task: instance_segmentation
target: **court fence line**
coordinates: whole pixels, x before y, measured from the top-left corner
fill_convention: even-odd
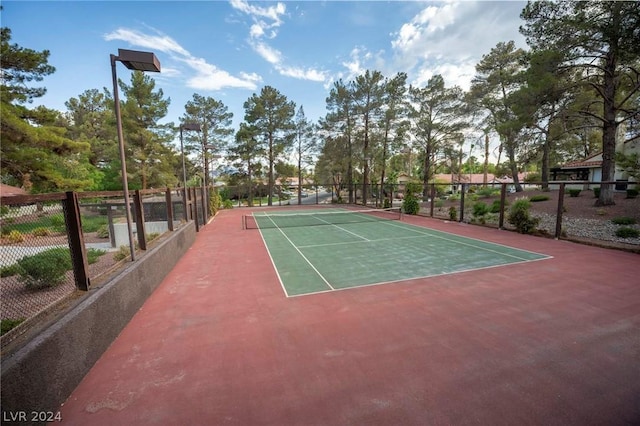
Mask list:
[[[565,213],[565,196],[582,193],[581,198],[590,193],[594,193],[594,202],[600,187],[610,186],[617,197],[626,196],[624,202],[634,203],[640,184],[632,181],[557,181],[543,182],[533,181],[521,182],[518,186],[510,182],[468,183],[453,181],[445,183],[441,182],[429,183],[425,189],[421,183],[412,183],[419,188],[418,200],[420,205],[419,215],[454,221],[493,226],[503,229],[512,229],[506,220],[508,211],[509,197],[527,197],[531,189],[558,193],[558,201],[553,215],[554,225],[547,226],[546,232],[557,239],[575,237],[579,239],[579,235],[571,235],[563,225]],[[272,205],[279,207],[301,205],[351,204],[375,208],[402,206],[408,184],[383,184],[375,183],[364,186],[360,183],[344,184],[331,184],[283,185],[276,185],[273,190]],[[221,189],[221,194],[233,207],[266,207],[265,197],[269,188],[262,184],[255,184],[249,192],[249,185],[226,186]],[[473,214],[473,205],[486,200],[495,202],[488,222],[485,217],[477,218]],[[531,210],[535,214],[536,206],[533,202]],[[636,219],[640,224],[640,207]],[[247,198],[249,194],[253,194],[253,199]]]
[[[0,348],[4,349],[22,333],[22,328],[30,327],[49,311],[53,310],[77,291],[87,293],[94,282],[103,281],[131,259],[129,235],[125,221],[123,191],[72,192],[6,196],[0,196],[0,288],[2,295],[1,313],[3,331],[0,341]],[[152,241],[189,223],[194,223],[197,231],[206,224],[212,214],[210,203],[210,190],[203,187],[189,187],[185,193],[180,189],[161,189],[135,190],[131,202],[135,252],[145,252]]]

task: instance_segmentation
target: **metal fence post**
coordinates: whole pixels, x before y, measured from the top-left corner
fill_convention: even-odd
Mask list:
[[[202,198],[203,219],[203,224],[207,224],[206,223],[209,217],[208,206],[207,187],[203,187],[201,188]]]
[[[192,218],[195,222],[196,230],[196,232],[198,232],[200,228],[199,219],[198,221],[197,196],[197,188],[193,187],[192,187],[190,191],[191,204],[192,208],[191,213],[192,211]]]
[[[135,219],[138,239],[139,247],[142,251],[147,249],[146,242],[146,238],[144,218],[144,213],[141,194],[139,190],[135,190],[134,203]]]
[[[506,198],[506,192],[507,184],[505,183],[501,183],[500,207],[499,220],[498,229],[504,229],[504,222]]]
[[[563,206],[565,190],[565,184],[564,182],[560,184],[558,195],[557,217],[556,218],[555,239],[559,239],[561,235],[562,229],[562,222],[563,210],[564,210]]]
[[[433,184],[430,184],[430,217],[433,217],[434,215],[434,210],[435,196],[436,192],[435,183],[431,183]]]
[[[88,263],[82,230],[81,219],[77,194],[71,191],[66,193],[66,198],[64,201],[64,213],[67,230],[67,234],[74,274],[76,286],[79,290],[88,291],[90,286],[90,280],[88,276]]]
[[[465,191],[467,186],[468,185],[463,183],[461,186],[460,208],[459,222],[463,222],[464,218],[465,198]]]
[[[166,189],[165,196],[166,204],[167,222],[167,226],[169,231],[174,231],[173,218],[173,205],[172,200],[171,189],[167,187]]]

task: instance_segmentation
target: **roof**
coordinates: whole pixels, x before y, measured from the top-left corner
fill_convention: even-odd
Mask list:
[[[575,161],[566,163],[559,169],[566,169],[589,168],[598,168],[602,166],[602,151],[592,155],[582,160]]]
[[[0,196],[4,197],[8,196],[25,195],[29,194],[27,192],[21,188],[16,187],[4,184],[0,184]]]

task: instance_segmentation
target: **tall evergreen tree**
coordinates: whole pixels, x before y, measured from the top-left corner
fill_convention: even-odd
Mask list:
[[[463,105],[463,97],[462,90],[458,87],[446,88],[442,75],[435,75],[427,81],[425,88],[410,87],[409,91],[411,102],[411,108],[410,113],[415,141],[419,148],[423,159],[422,175],[423,185],[423,197],[428,197],[428,183],[436,172],[436,162],[438,158],[445,158],[446,148],[457,142],[464,126],[462,119]]]
[[[303,107],[300,105],[295,117],[295,139],[294,144],[295,156],[297,160],[298,188],[298,204],[302,204],[303,166],[311,160],[310,156],[315,151],[317,144],[316,131],[316,127],[313,123],[309,122],[305,115]]]
[[[354,202],[353,184],[354,180],[353,174],[354,170],[353,162],[354,160],[354,133],[356,117],[356,107],[352,93],[347,85],[340,79],[334,83],[329,95],[326,99],[326,106],[328,113],[320,125],[326,137],[322,152],[326,151],[324,158],[327,162],[331,157],[336,164],[344,164],[344,170],[333,172],[341,174],[341,181],[344,181],[348,189],[348,199],[350,204]],[[337,145],[342,145],[342,149],[337,149]],[[328,143],[330,149],[324,150]]]
[[[520,88],[522,84],[525,59],[525,52],[521,49],[516,49],[513,40],[506,43],[500,42],[486,54],[476,66],[476,76],[473,78],[470,97],[479,106],[488,112],[490,125],[500,136],[501,144],[507,154],[510,169],[516,191],[522,191],[522,186],[519,181],[518,174],[517,156],[520,145],[519,136],[524,124],[514,111],[514,98],[510,95]]]
[[[536,1],[528,3],[520,16],[526,21],[520,30],[533,50],[554,50],[563,54],[563,65],[580,70],[581,81],[595,89],[602,103],[602,108],[600,112],[584,111],[601,122],[602,130],[602,181],[613,181],[615,177],[615,151],[617,130],[620,125],[638,116],[640,107],[633,100],[635,95],[640,89],[640,70],[637,65],[640,54],[640,1],[588,1],[566,0],[562,1]],[[613,186],[606,184],[601,186],[597,205],[613,205]],[[621,91],[624,84],[627,90]]]
[[[0,87],[0,127],[2,138],[0,157],[0,166],[3,182],[19,186],[30,192],[45,192],[88,189],[92,187],[91,169],[86,160],[89,144],[85,142],[72,140],[67,137],[63,119],[58,112],[42,107],[30,109],[25,105],[46,94],[46,87],[32,87],[31,83],[42,81],[44,77],[54,72],[55,68],[48,63],[49,50],[39,52],[10,43],[11,33],[10,28],[0,28],[0,54],[1,58]]]
[[[149,76],[140,71],[134,71],[131,75],[131,85],[126,85],[123,81],[118,82],[126,99],[122,108],[122,115],[124,134],[127,142],[126,147],[128,151],[127,156],[131,161],[127,165],[131,186],[143,189],[168,186],[178,181],[175,175],[175,164],[179,159],[169,143],[174,139],[175,131],[172,124],[161,125],[157,122],[166,116],[171,99],[165,99],[162,89],[155,90],[155,81]]]
[[[370,178],[370,166],[374,151],[372,144],[372,132],[380,117],[384,91],[384,76],[378,71],[371,71],[367,70],[364,74],[357,76],[351,85],[351,89],[354,103],[356,107],[355,113],[359,115],[358,128],[358,134],[361,135],[361,147],[362,151],[361,160],[363,165],[362,194],[362,201],[363,205],[367,204],[369,182]]]
[[[381,169],[380,180],[381,189],[383,189],[385,183],[388,158],[393,154],[394,149],[400,146],[409,125],[408,118],[408,101],[406,97],[407,89],[406,83],[407,77],[407,73],[398,73],[395,77],[385,80],[384,86],[383,107],[384,114],[380,124],[382,135]]]
[[[295,127],[293,120],[295,113],[295,103],[287,100],[286,96],[282,94],[276,89],[270,86],[265,86],[261,91],[260,95],[254,94],[244,103],[245,115],[245,120],[256,132],[256,139],[265,146],[268,164],[268,205],[272,206],[273,191],[275,183],[274,174],[274,166],[276,162],[292,145],[294,135],[293,131]]]
[[[191,132],[185,133],[184,137],[185,141],[185,150],[188,152],[198,152],[202,158],[204,182],[205,187],[209,184],[210,170],[210,162],[213,155],[218,155],[223,153],[228,143],[228,139],[234,132],[231,126],[232,123],[233,113],[228,111],[228,107],[222,102],[210,97],[204,97],[198,94],[194,94],[192,100],[188,101],[185,107],[185,114],[181,119],[182,123],[198,123],[201,129],[200,133]]]
[[[241,175],[245,175],[247,179],[248,193],[248,206],[253,206],[254,192],[253,178],[256,171],[260,169],[260,165],[259,160],[265,153],[261,145],[256,138],[257,131],[246,123],[241,123],[239,129],[236,133],[234,142],[229,147],[229,158],[237,169]]]

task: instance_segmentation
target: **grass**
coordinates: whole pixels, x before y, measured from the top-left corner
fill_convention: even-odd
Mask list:
[[[24,319],[2,319],[1,322],[1,331],[0,335],[3,335],[23,322],[24,322]]]

